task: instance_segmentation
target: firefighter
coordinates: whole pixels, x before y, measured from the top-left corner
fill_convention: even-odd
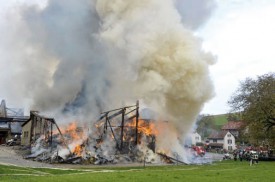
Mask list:
[[[251,151],[250,156],[250,166],[251,166],[256,163],[257,165],[258,163],[258,155],[256,151]]]
[[[237,161],[237,154],[236,149],[233,153],[234,161]]]
[[[239,158],[242,163],[243,155],[243,151],[240,150],[239,154]]]

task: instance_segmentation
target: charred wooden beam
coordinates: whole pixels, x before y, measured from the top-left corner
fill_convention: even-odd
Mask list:
[[[100,117],[97,121],[97,122],[101,120],[106,117],[107,114],[108,116],[108,112],[106,113],[105,113],[102,115]]]
[[[111,131],[115,141],[116,141],[116,146],[119,146],[119,144],[115,136],[114,132],[112,128],[109,120],[107,120],[108,124],[109,124],[110,128]]]
[[[133,109],[126,113],[125,116],[137,110],[137,108]]]
[[[157,153],[157,154],[166,159],[170,160],[170,161],[179,163],[183,164],[188,165],[188,164],[184,162],[174,158],[166,155],[166,154],[161,153]]]
[[[123,107],[116,109],[103,112],[100,114],[103,114],[111,112],[125,109],[133,107],[136,107],[136,105],[132,105],[134,106],[129,106]]]
[[[138,145],[138,125],[139,111],[139,101],[137,101],[136,106],[136,145]]]
[[[124,111],[125,113],[125,109],[123,109],[120,111],[115,113],[108,117],[109,121],[110,120],[123,113]]]
[[[125,120],[126,121],[130,121],[134,119],[135,117],[136,119],[136,115],[134,115]]]
[[[122,112],[122,116],[121,129],[121,137],[120,135],[121,139],[120,142],[121,140],[120,148],[122,151],[123,147],[123,140],[124,126],[124,121],[125,109],[121,110],[124,112]]]
[[[107,126],[108,122],[107,124],[108,118],[108,114],[106,114],[105,119],[104,127],[103,132],[104,135],[107,131]]]
[[[51,129],[50,136],[51,134],[50,138],[51,136],[50,140],[51,144],[50,142],[51,150],[52,152],[53,144],[53,123],[51,121]]]

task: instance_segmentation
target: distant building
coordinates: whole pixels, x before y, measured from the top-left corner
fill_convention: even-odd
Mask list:
[[[19,139],[21,134],[22,129],[21,124],[27,120],[27,119],[24,115],[23,109],[14,109],[8,108],[7,109],[5,100],[2,100],[0,106],[0,144],[4,144],[8,141],[6,140],[17,138]]]
[[[197,145],[197,143],[201,143],[202,142],[201,138],[201,134],[200,136],[197,132],[195,132],[191,134],[191,137],[192,145]]]
[[[208,138],[209,142],[208,147],[212,149],[224,149],[230,151],[237,149],[236,148],[235,137],[231,132],[227,131],[222,131],[220,132],[215,132],[211,133],[211,134]]]
[[[238,138],[240,129],[241,129],[243,125],[243,121],[228,121],[227,123],[223,125],[221,129],[224,131],[228,131],[233,134],[236,138]]]
[[[5,118],[1,118],[0,121],[0,144],[5,144],[7,140],[11,138],[11,134],[10,123],[9,125],[10,121],[10,120]]]
[[[185,145],[190,146],[188,147],[194,146],[198,145],[197,144],[202,142],[201,138],[201,134],[200,136],[197,132],[194,132],[190,134],[186,137],[185,141]]]

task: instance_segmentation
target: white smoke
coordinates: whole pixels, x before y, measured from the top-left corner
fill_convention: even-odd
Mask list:
[[[9,14],[10,22],[6,22],[11,31],[5,33],[5,38],[1,47],[5,54],[6,58],[1,64],[12,64],[15,68],[6,81],[16,80],[14,85],[6,84],[7,88],[15,95],[29,104],[30,108],[48,112],[54,115],[72,115],[90,122],[98,117],[99,112],[120,106],[124,103],[132,103],[141,98],[147,105],[157,111],[160,119],[169,121],[169,128],[165,128],[165,132],[161,133],[158,140],[159,148],[174,148],[178,153],[182,153],[182,149],[177,149],[180,144],[179,138],[186,134],[206,101],[213,96],[213,88],[209,75],[209,65],[213,64],[214,58],[211,54],[203,51],[201,45],[201,41],[190,31],[183,26],[180,15],[173,0],[112,0],[84,0],[80,1],[74,0],[48,0],[45,7],[37,6],[20,6]]]

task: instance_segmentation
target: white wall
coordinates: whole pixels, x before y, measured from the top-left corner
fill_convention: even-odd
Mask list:
[[[195,144],[199,142],[200,144],[201,141],[201,136],[196,132],[191,134],[192,145],[197,145]]]
[[[236,149],[235,139],[234,135],[233,135],[229,132],[225,135],[224,139],[224,143],[223,148],[227,150],[229,150],[230,145],[231,146],[233,151],[234,150]],[[232,142],[233,143],[228,143],[228,140],[231,140]]]

